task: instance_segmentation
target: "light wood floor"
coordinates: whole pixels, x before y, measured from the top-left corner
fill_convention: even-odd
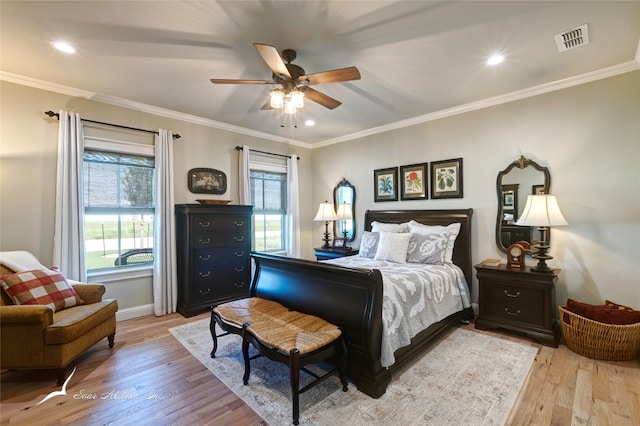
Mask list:
[[[176,314],[160,318],[151,316],[119,322],[115,348],[109,350],[106,341],[98,343],[77,361],[77,369],[68,384],[66,396],[58,396],[38,405],[48,393],[60,390],[51,371],[4,371],[0,376],[0,424],[37,425],[244,425],[260,425],[265,423],[247,405],[221,383],[168,332],[169,328],[208,317],[207,313],[188,319]],[[597,361],[574,354],[563,344],[557,349],[545,347],[519,335],[501,331],[484,333],[539,347],[540,352],[509,418],[508,425],[640,425],[640,359],[626,362]],[[464,326],[475,331],[473,325]]]

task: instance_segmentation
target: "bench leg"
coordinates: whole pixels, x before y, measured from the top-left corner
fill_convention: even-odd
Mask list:
[[[345,392],[348,390],[348,385],[345,374],[347,355],[346,351],[347,349],[345,340],[342,334],[339,339],[340,339],[340,354],[338,362],[339,362],[338,368],[339,370],[339,377],[341,382],[343,386],[342,391]]]
[[[292,349],[289,354],[290,379],[291,385],[292,394],[293,414],[293,424],[298,426],[299,422],[299,382],[300,360],[300,354],[298,349]]]
[[[245,368],[243,379],[243,385],[247,385],[249,380],[250,372],[249,341],[247,335],[248,333],[246,329],[249,325],[249,323],[244,323],[242,330],[242,352],[244,360]]]
[[[211,358],[215,358],[215,356],[217,349],[218,344],[217,340],[217,336],[215,330],[216,321],[215,320],[213,311],[212,309],[212,313],[210,323],[210,331],[213,342],[213,348],[210,354]]]

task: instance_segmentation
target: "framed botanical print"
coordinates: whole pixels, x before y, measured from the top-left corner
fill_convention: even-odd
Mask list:
[[[463,198],[463,158],[431,162],[431,199],[454,198]]]
[[[397,190],[398,186],[397,180],[398,174],[398,167],[389,168],[374,170],[374,202],[387,201],[398,201],[398,194]]]
[[[402,166],[400,168],[401,196],[401,200],[412,200],[427,199],[428,163],[420,163],[422,164],[417,164]]]

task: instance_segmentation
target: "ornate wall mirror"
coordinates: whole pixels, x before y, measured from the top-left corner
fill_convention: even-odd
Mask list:
[[[515,225],[524,208],[527,199],[527,195],[548,194],[550,190],[551,180],[549,169],[521,156],[519,159],[510,164],[502,171],[498,173],[496,185],[498,204],[496,226],[496,242],[499,249],[506,254],[508,246],[519,241],[526,241],[533,245],[537,243],[537,233],[530,227],[519,226]]]
[[[355,219],[355,208],[356,192],[355,187],[344,178],[334,188],[333,196],[334,206],[339,220],[334,221],[334,236],[339,237],[343,237],[350,242],[355,239],[356,220]]]

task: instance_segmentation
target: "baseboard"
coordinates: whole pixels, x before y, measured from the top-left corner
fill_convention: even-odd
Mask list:
[[[129,308],[120,309],[116,314],[116,320],[117,322],[149,315],[154,315],[153,304],[149,304],[147,305],[142,305]]]

